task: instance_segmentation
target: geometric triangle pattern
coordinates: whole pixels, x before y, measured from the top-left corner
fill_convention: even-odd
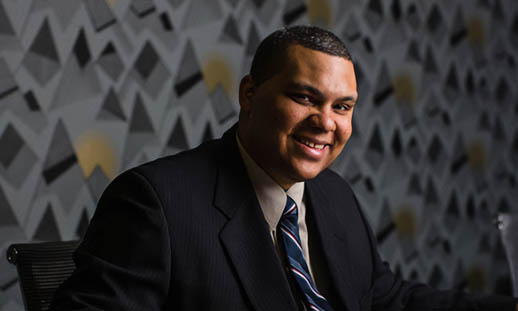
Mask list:
[[[241,76],[248,73],[252,57],[261,39],[268,33],[285,25],[323,23],[346,42],[355,63],[359,93],[353,121],[353,137],[331,168],[348,180],[377,236],[382,257],[403,277],[428,282],[433,286],[487,292],[504,291],[509,274],[498,233],[490,220],[500,210],[517,211],[518,191],[518,92],[515,87],[518,74],[518,1],[364,0],[330,1],[279,0],[141,0],[121,1],[91,0],[77,1],[54,0],[50,1],[0,1],[0,244],[14,239],[39,240],[74,239],[83,235],[95,206],[114,173],[106,169],[120,163],[115,170],[125,170],[137,164],[186,149],[219,136],[237,120],[239,110],[237,88]],[[0,291],[0,310],[23,309],[18,290]],[[92,131],[97,133],[94,149],[80,139]],[[225,70],[208,70],[220,56],[224,56]],[[15,275],[13,268],[0,265],[0,275]],[[0,277],[0,288],[7,288],[4,279]]]

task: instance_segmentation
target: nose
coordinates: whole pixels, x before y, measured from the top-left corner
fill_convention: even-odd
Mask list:
[[[333,131],[336,129],[336,123],[334,119],[333,120],[332,112],[329,108],[321,107],[318,111],[311,115],[310,119],[312,127],[317,128],[321,130],[326,132]]]

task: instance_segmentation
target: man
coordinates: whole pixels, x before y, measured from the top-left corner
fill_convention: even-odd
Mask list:
[[[239,92],[240,111],[239,122],[220,139],[203,144],[197,148],[155,161],[127,171],[114,180],[104,193],[85,237],[76,254],[77,270],[58,292],[54,302],[53,310],[384,310],[515,310],[514,299],[504,297],[475,297],[460,293],[435,291],[424,285],[405,282],[396,277],[380,259],[372,233],[348,184],[327,168],[340,153],[352,133],[351,122],[357,95],[354,67],[343,43],[333,33],[314,27],[296,26],[274,32],[261,43],[254,57],[250,73],[242,79]]]

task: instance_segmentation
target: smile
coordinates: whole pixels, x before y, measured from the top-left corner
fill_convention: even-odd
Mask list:
[[[327,146],[330,144],[328,144],[316,143],[303,138],[298,137],[294,136],[295,140],[311,148],[322,150]]]

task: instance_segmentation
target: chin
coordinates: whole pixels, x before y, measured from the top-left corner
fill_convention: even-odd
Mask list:
[[[315,178],[316,176],[322,172],[325,168],[326,167],[320,167],[316,168],[308,169],[307,168],[303,170],[296,170],[296,173],[293,175],[296,176],[298,181],[303,181]]]

